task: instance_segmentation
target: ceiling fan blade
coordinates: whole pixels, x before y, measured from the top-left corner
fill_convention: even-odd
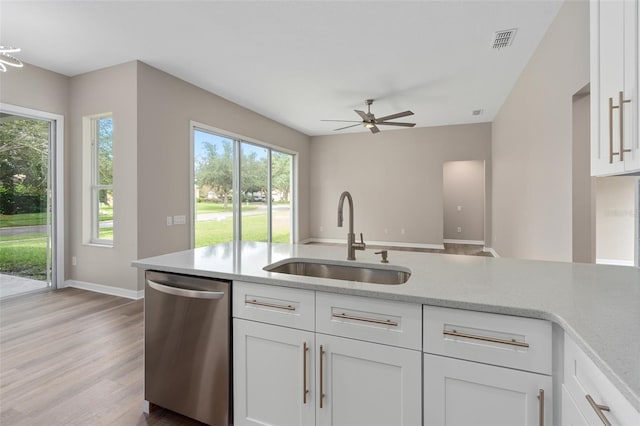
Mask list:
[[[417,124],[415,123],[394,122],[380,122],[376,121],[375,125],[385,125],[398,126],[409,127],[413,127]]]
[[[363,111],[357,110],[353,110],[366,122],[367,122],[371,121],[370,116],[369,118],[368,114]]]
[[[330,122],[348,122],[357,123],[361,123],[361,121],[351,120],[335,120],[327,119],[323,119],[319,121]]]
[[[380,130],[374,125],[371,127],[369,127],[369,130],[374,134],[380,132]]]
[[[376,119],[376,122],[386,121],[392,119],[399,118],[407,116],[414,115],[415,114],[411,111],[406,111],[398,113],[382,117]]]
[[[336,131],[337,131],[353,127],[360,126],[361,124],[359,121],[358,124],[351,125],[335,129],[333,130]]]

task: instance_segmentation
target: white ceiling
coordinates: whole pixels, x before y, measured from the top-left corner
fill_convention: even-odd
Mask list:
[[[561,0],[344,1],[0,1],[0,44],[23,48],[16,56],[28,63],[70,76],[137,59],[309,135],[331,134],[342,123],[326,123],[319,119],[358,120],[352,109],[366,110],[364,99],[376,99],[371,111],[380,116],[410,109],[416,114],[399,121],[415,121],[418,127],[492,121],[560,7]],[[499,50],[489,48],[494,31],[518,28],[513,46]],[[483,115],[472,116],[471,111],[482,108]],[[368,131],[360,126],[346,131]]]

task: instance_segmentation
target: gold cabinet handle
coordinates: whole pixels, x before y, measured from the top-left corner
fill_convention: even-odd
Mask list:
[[[320,397],[320,408],[323,408],[323,402],[325,394],[324,393],[324,386],[323,382],[324,370],[323,361],[325,350],[324,352],[323,345],[320,345],[320,361],[319,365],[320,375],[320,382],[319,386],[320,392],[319,391]]]
[[[307,388],[307,356],[308,348],[306,342],[303,342],[303,404],[307,404],[307,394],[310,392]]]
[[[624,116],[623,112],[624,103],[630,103],[632,100],[624,100],[624,94],[621,90],[618,94],[619,105],[613,105],[613,98],[609,96],[609,164],[613,163],[613,156],[618,155],[620,156],[620,161],[624,161],[624,152],[631,152],[631,149],[624,149]],[[613,152],[613,109],[619,109],[619,113],[620,119],[619,118],[620,147],[619,152]]]
[[[619,113],[620,117],[619,120],[620,146],[619,150],[620,154],[620,161],[624,161],[624,152],[631,152],[631,149],[624,149],[624,136],[623,138],[624,130],[624,103],[630,103],[631,101],[630,99],[626,100],[624,98],[624,94],[621,90],[619,93]]]
[[[539,401],[539,426],[544,426],[544,391],[543,389],[539,389],[539,393],[537,397]]]
[[[528,348],[530,346],[528,343],[517,341],[514,339],[509,340],[476,335],[465,333],[459,332],[456,330],[443,330],[443,335],[447,335],[455,337],[459,337],[490,342],[520,347],[524,347]]]
[[[255,299],[251,300],[245,300],[245,304],[255,305],[260,306],[268,307],[285,310],[290,311],[295,311],[296,309],[294,306],[290,305],[281,305],[258,301]]]
[[[585,395],[587,400],[599,418],[605,426],[611,426],[611,424],[602,411],[610,412],[610,407],[606,405],[597,404],[590,394]]]
[[[383,320],[370,318],[360,317],[348,315],[344,313],[339,314],[332,314],[332,317],[352,320],[364,322],[394,326],[397,327],[399,323],[394,321],[388,320]]]

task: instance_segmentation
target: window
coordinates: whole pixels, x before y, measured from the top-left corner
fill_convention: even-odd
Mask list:
[[[193,158],[193,247],[199,247],[236,240],[271,242],[290,242],[294,240],[293,225],[294,221],[292,191],[295,154],[266,146],[256,142],[248,142],[236,137],[223,136],[219,131],[213,131],[200,125],[192,125]]]
[[[89,118],[91,149],[91,180],[89,197],[90,201],[90,244],[113,245],[114,227],[114,202],[113,179],[113,120],[111,115],[103,115]]]

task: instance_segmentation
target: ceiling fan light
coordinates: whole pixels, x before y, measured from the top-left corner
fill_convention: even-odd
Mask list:
[[[368,128],[369,129],[374,127],[375,125],[372,123],[364,123],[364,127]]]

